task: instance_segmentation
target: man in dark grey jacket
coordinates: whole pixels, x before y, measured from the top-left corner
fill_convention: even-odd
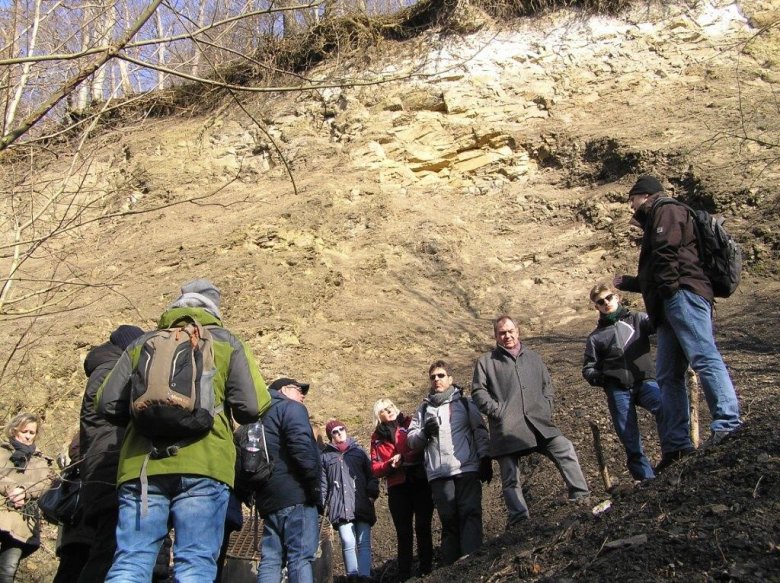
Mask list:
[[[505,315],[498,318],[493,325],[497,347],[481,356],[476,363],[472,383],[472,396],[480,411],[488,416],[490,433],[490,455],[498,461],[501,474],[503,495],[508,511],[508,528],[528,517],[528,510],[522,491],[519,466],[520,457],[538,452],[551,459],[559,470],[567,486],[570,502],[589,496],[588,486],[582,471],[573,445],[552,422],[553,387],[548,370],[538,354],[524,347],[519,338],[519,332],[512,317]]]

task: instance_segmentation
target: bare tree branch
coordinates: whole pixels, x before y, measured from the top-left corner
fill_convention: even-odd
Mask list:
[[[320,2],[282,7],[276,7],[248,12],[233,16],[200,28],[194,31],[168,37],[160,37],[133,42],[124,43],[125,48],[136,48],[165,43],[169,43],[181,40],[191,39],[210,30],[238,21],[257,16],[305,9],[319,6]],[[111,50],[112,46],[100,46],[73,53],[67,53],[36,55],[6,59],[0,59],[0,66],[27,63],[53,61],[60,61],[73,60]]]
[[[36,123],[42,118],[58,103],[75,89],[88,77],[112,58],[116,56],[126,43],[130,41],[146,22],[155,12],[163,0],[152,0],[134,23],[116,43],[105,50],[103,55],[68,81],[60,90],[53,94],[37,109],[25,119],[19,127],[0,138],[0,152],[7,148],[28,131]]]

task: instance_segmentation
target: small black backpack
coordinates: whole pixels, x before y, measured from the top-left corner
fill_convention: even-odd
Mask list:
[[[663,198],[656,203],[655,208],[664,204],[674,203],[684,207],[692,217],[696,233],[699,256],[704,271],[711,283],[715,297],[727,298],[731,296],[737,288],[741,280],[742,262],[742,251],[739,245],[722,225],[726,220],[722,217],[717,217],[704,210],[696,210],[675,199]]]

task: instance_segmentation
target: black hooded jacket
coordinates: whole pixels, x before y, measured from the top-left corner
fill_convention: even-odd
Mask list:
[[[80,451],[82,456],[81,477],[84,483],[82,497],[85,502],[85,514],[87,518],[117,508],[116,483],[119,453],[124,435],[124,428],[112,424],[96,412],[94,405],[96,395],[103,381],[111,371],[123,352],[122,348],[110,343],[105,343],[94,348],[88,353],[84,362],[84,369],[88,378],[82,402],[80,417]]]

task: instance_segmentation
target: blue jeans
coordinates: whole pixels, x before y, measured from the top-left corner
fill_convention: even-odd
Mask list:
[[[669,453],[693,447],[689,432],[689,401],[686,388],[685,375],[689,364],[698,375],[712,417],[711,430],[716,431],[733,431],[741,426],[738,400],[731,380],[722,358],[715,344],[712,323],[712,307],[706,299],[685,289],[681,289],[664,302],[664,318],[657,330],[657,380],[661,390],[662,409],[661,430],[662,453]]]
[[[661,402],[660,389],[655,380],[650,379],[637,384],[629,390],[616,386],[606,385],[605,390],[609,409],[615,430],[626,451],[628,468],[630,473],[635,480],[652,479],[655,475],[648,459],[643,450],[637,417],[636,406],[640,406],[650,412],[655,416],[660,436]]]
[[[119,517],[116,534],[117,549],[105,583],[135,583],[152,580],[152,572],[161,544],[169,529],[169,519],[175,531],[174,556],[174,582],[213,583],[217,569],[216,561],[220,550],[229,494],[227,485],[211,478],[185,475],[161,475],[149,477],[148,502],[148,513],[142,517],[141,488],[139,479],[124,483],[118,489]]]
[[[349,575],[358,575],[362,577],[370,577],[371,573],[372,552],[371,551],[371,527],[369,523],[356,521],[339,525],[338,530],[340,538],[346,574]]]
[[[289,583],[313,583],[313,564],[319,543],[319,516],[316,506],[297,504],[274,512],[265,517],[260,551],[261,557],[257,579],[258,583],[281,583],[282,569],[286,564]]]

